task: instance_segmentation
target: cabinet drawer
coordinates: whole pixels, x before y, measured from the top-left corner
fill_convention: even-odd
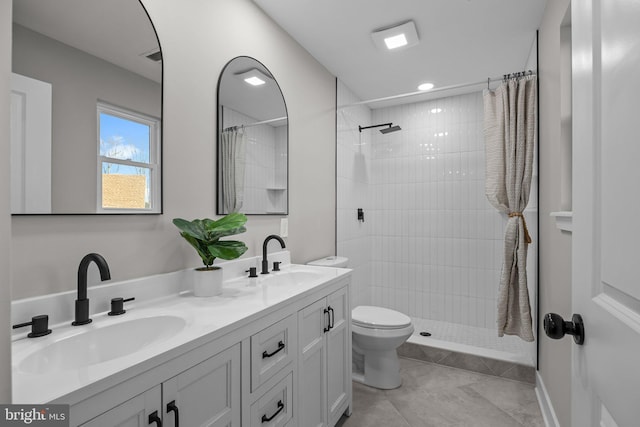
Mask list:
[[[292,401],[293,391],[293,373],[291,372],[277,384],[269,390],[251,406],[251,418],[250,427],[283,427],[292,419],[293,411]]]
[[[251,336],[251,391],[254,392],[264,383],[292,361],[296,353],[296,344],[297,338],[295,316],[292,315]]]

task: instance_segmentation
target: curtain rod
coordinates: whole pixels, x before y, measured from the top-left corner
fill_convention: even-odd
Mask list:
[[[436,88],[426,91],[418,91],[385,97],[372,99],[338,106],[337,109],[348,107],[392,100],[421,95],[425,95],[438,92],[463,88],[467,87],[483,85],[492,82],[515,78],[524,77],[532,75],[537,75],[537,72],[529,71],[528,72],[514,73],[508,74],[498,77],[489,78],[485,80],[472,83],[466,83]]]
[[[282,117],[280,117],[266,120],[252,123],[248,124],[245,125],[245,124],[237,126],[233,126],[229,127],[223,129],[223,131],[234,130],[240,128],[244,128],[256,126],[264,124],[267,124],[279,121],[288,119],[287,115]]]

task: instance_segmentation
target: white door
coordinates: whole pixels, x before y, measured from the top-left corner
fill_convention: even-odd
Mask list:
[[[640,9],[639,0],[580,0],[572,2],[573,130],[573,264],[572,273],[573,311],[582,315],[585,328],[585,341],[583,346],[574,345],[572,357],[572,422],[574,426],[632,427],[640,425],[640,282],[638,275],[640,227]]]
[[[52,85],[35,79],[12,73],[11,84],[11,213],[51,213],[51,175],[52,95]]]

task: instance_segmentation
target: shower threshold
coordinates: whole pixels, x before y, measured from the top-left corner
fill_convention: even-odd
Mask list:
[[[398,350],[398,354],[402,356],[492,375],[531,383],[535,382],[535,371],[533,358],[535,357],[535,344],[523,342],[517,337],[510,336],[498,337],[495,329],[480,328],[446,322],[415,318],[411,318],[415,328],[414,334]],[[420,332],[429,332],[432,336],[421,336]]]

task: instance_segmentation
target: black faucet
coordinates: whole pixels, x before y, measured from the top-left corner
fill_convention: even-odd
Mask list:
[[[261,274],[269,274],[268,266],[267,253],[267,245],[269,241],[273,239],[278,240],[282,248],[286,248],[285,243],[281,237],[277,235],[268,235],[264,241],[263,246],[263,250],[262,269]]]
[[[103,281],[111,279],[109,268],[105,259],[100,255],[96,253],[90,253],[82,259],[78,269],[78,281],[77,298],[75,302],[75,321],[71,324],[75,326],[91,323],[92,319],[89,318],[89,300],[87,297],[87,272],[89,264],[93,261],[99,268],[101,280]]]

